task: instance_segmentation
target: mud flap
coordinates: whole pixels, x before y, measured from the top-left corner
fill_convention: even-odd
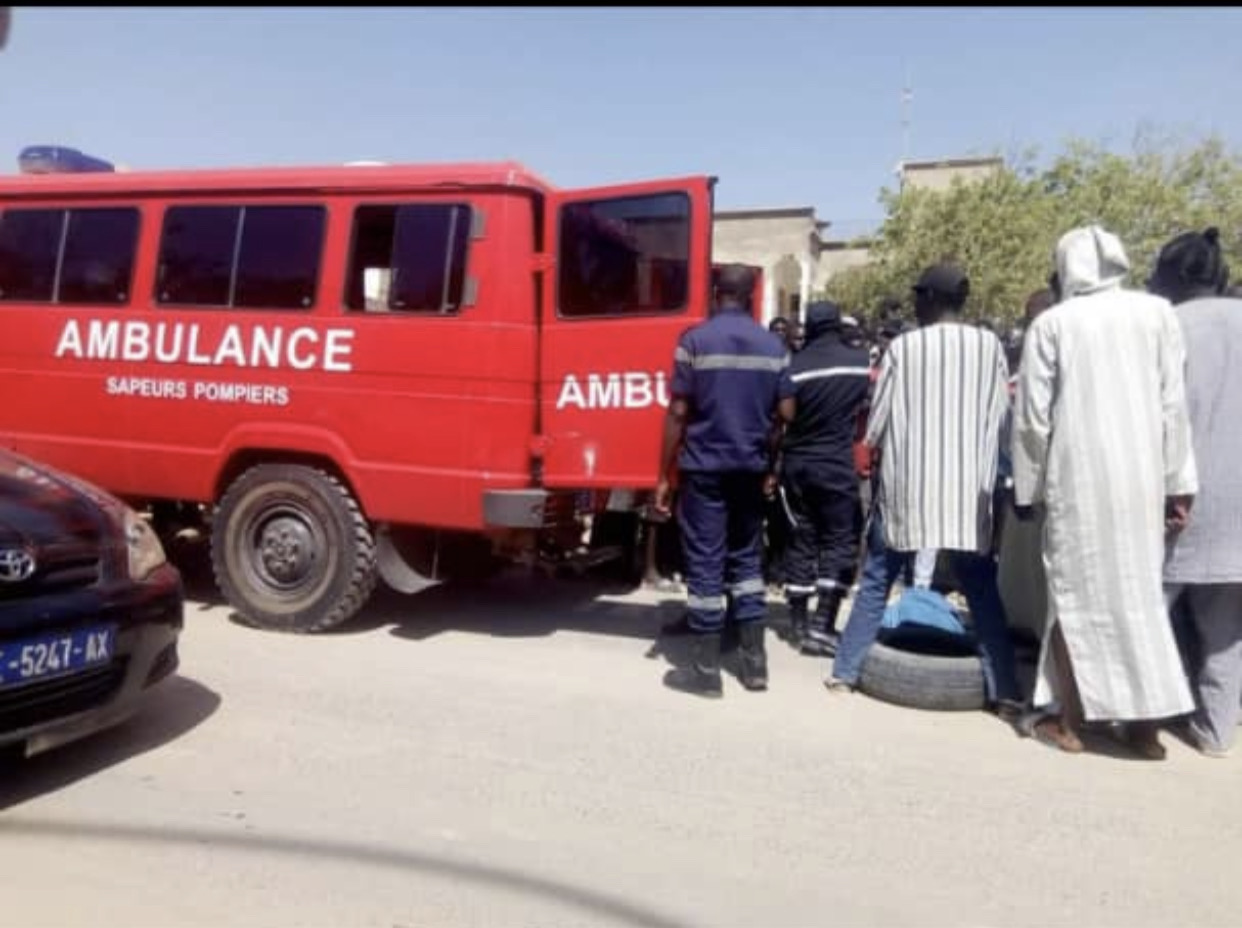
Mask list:
[[[442,581],[419,571],[409,564],[399,551],[393,541],[387,525],[378,527],[376,534],[376,548],[377,566],[381,577],[387,585],[398,592],[408,595],[413,595],[439,585]]]

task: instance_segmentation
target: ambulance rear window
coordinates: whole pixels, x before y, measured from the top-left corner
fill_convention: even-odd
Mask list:
[[[690,235],[690,199],[682,193],[662,193],[587,202],[570,202],[561,209],[559,239],[559,312],[563,317],[582,318],[682,312],[688,302]]]

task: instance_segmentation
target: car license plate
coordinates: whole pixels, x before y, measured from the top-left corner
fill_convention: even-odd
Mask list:
[[[114,657],[116,630],[115,626],[97,626],[13,642],[0,643],[0,687],[8,687],[48,678],[60,676],[108,663]]]

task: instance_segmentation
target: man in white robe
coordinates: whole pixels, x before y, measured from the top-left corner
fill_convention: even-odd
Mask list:
[[[1079,707],[1083,720],[1125,722],[1118,733],[1139,755],[1156,760],[1165,756],[1154,721],[1191,712],[1193,703],[1163,600],[1162,569],[1167,517],[1183,522],[1197,487],[1184,382],[1184,348],[1177,318],[1167,299],[1121,287],[1130,265],[1119,239],[1096,225],[1073,230],[1060,239],[1055,254],[1061,303],[1039,316],[1026,336],[1016,400],[1013,446],[1015,501],[1020,517],[1030,519],[1037,503],[1045,509],[1044,561],[1048,576],[1049,612],[1034,703],[1039,708],[1059,700],[1062,712],[1033,718],[1026,731],[1066,751],[1082,751],[1075,732]],[[1052,677],[1054,652],[1058,680]]]

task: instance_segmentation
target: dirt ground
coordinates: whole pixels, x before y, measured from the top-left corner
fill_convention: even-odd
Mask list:
[[[307,638],[264,633],[237,626],[202,576],[192,577],[181,675],[162,687],[144,713],[122,728],[28,761],[4,782],[0,864],[7,876],[6,922],[31,926],[392,926],[711,925],[1237,925],[1242,907],[1236,862],[1242,854],[1242,797],[1234,762],[1204,759],[1171,738],[1168,762],[1144,764],[1108,751],[1070,758],[1023,739],[990,715],[917,712],[823,689],[824,665],[771,640],[772,686],[766,694],[749,694],[730,679],[722,702],[701,701],[661,687],[669,657],[653,646],[660,622],[678,615],[679,603],[656,594],[610,592],[595,581],[544,582],[514,576],[477,590],[438,589],[411,600],[385,594],[347,631]]]

